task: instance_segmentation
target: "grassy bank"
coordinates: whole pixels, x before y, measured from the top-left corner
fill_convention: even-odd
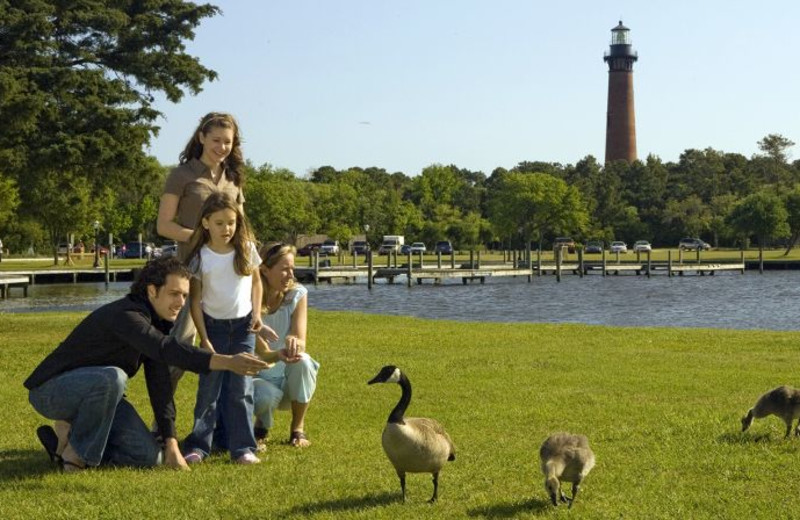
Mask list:
[[[74,268],[79,269],[92,269],[94,256],[86,253],[82,256],[74,254],[72,266],[64,266],[62,256],[58,265],[54,265],[52,257],[26,258],[24,259],[6,256],[0,264],[0,272],[7,271],[53,270]],[[742,256],[740,249],[714,249],[701,252],[700,262],[739,263]],[[775,262],[783,263],[800,261],[800,248],[794,248],[788,255],[784,255],[784,249],[769,249],[764,251],[763,258],[766,263]],[[678,249],[664,249],[653,249],[651,259],[655,262],[666,262],[670,254],[673,261],[678,262],[680,256]],[[111,258],[109,268],[122,268],[141,267],[146,261],[141,259],[123,259]],[[505,259],[510,262],[509,256],[504,256],[503,252],[489,251],[481,251],[481,262],[500,263]],[[319,257],[323,261],[328,261],[332,266],[340,265],[349,266],[353,265],[353,257],[346,253],[341,258],[337,256]],[[760,258],[757,248],[744,251],[744,261],[756,261]],[[458,251],[454,261],[459,265],[470,260],[469,251]],[[309,257],[298,257],[295,264],[299,267],[308,267],[312,265],[313,259]],[[626,254],[620,254],[621,262],[637,262],[637,255],[631,251]],[[682,253],[684,262],[696,262],[698,253],[690,251]],[[378,267],[385,266],[388,260],[387,256],[374,255],[374,265]],[[432,266],[437,263],[437,255],[428,253],[424,257],[425,265]],[[544,250],[542,254],[542,262],[554,262],[553,250]],[[583,256],[586,262],[598,262],[602,260],[602,254],[588,254]],[[577,253],[565,253],[564,262],[575,262],[579,259]],[[616,254],[606,253],[606,259],[609,263],[616,261]],[[357,265],[365,265],[366,259],[362,256],[357,258]],[[442,256],[443,265],[449,265],[450,255]],[[406,256],[401,254],[397,262],[406,263]],[[640,258],[641,263],[646,261],[646,255],[642,254]],[[473,260],[477,260],[477,253],[473,253]],[[414,262],[418,262],[418,256],[414,255]],[[533,257],[536,262],[536,251]]]
[[[671,329],[626,329],[574,325],[472,324],[310,310],[310,351],[322,364],[317,395],[310,410],[308,432],[314,446],[302,452],[283,444],[289,424],[286,414],[279,415],[264,464],[237,468],[221,455],[185,474],[164,470],[107,469],[68,476],[53,471],[34,434],[35,427],[43,422],[28,404],[21,382],[38,362],[80,321],[82,314],[0,315],[0,518],[396,518],[566,518],[567,509],[549,506],[538,466],[538,447],[549,433],[562,430],[587,434],[598,459],[569,518],[789,518],[800,508],[800,495],[794,482],[800,439],[783,440],[783,423],[774,417],[756,421],[748,433],[740,433],[739,419],[761,393],[779,384],[799,384],[800,333]],[[407,372],[415,389],[409,414],[434,417],[444,424],[458,446],[457,459],[446,467],[440,478],[440,503],[427,505],[432,488],[429,475],[409,475],[409,503],[399,503],[399,483],[380,446],[381,429],[401,390],[395,385],[365,385],[383,364],[397,364]],[[187,375],[178,390],[179,430],[185,434],[190,426],[197,377]],[[149,422],[142,374],[132,380],[128,395]]]

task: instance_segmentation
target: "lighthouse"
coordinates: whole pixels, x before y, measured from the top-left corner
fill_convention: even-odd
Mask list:
[[[638,55],[632,48],[629,30],[620,20],[618,25],[611,30],[611,43],[609,49],[604,55],[604,61],[608,64],[609,70],[605,160],[606,164],[618,160],[624,160],[630,163],[637,159],[633,82],[633,64],[638,60]]]

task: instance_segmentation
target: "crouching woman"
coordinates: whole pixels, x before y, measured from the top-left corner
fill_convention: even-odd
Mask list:
[[[307,289],[294,280],[295,248],[290,245],[273,242],[263,246],[260,251],[262,262],[259,271],[262,279],[263,293],[263,324],[269,326],[264,328],[257,338],[256,352],[262,359],[275,363],[271,368],[262,371],[253,379],[254,389],[255,434],[260,447],[263,451],[269,430],[273,425],[273,414],[276,409],[291,409],[292,414],[289,443],[296,447],[305,447],[310,445],[305,429],[305,418],[308,407],[315,390],[319,364],[305,352],[307,324]],[[277,336],[270,336],[269,328],[274,330]]]

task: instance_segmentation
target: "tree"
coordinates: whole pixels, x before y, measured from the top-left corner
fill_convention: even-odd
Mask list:
[[[787,149],[795,145],[794,142],[780,134],[769,134],[757,143],[760,150],[768,157],[775,161],[776,163],[785,164],[788,159]]]
[[[104,2],[93,0],[9,0],[0,5],[0,111],[3,115],[3,124],[0,128],[0,162],[20,186],[23,213],[39,212],[35,202],[42,186],[63,184],[57,177],[81,178],[80,189],[90,191],[90,200],[98,199],[104,187],[110,186],[116,191],[125,191],[145,156],[143,148],[158,129],[154,122],[161,115],[154,107],[155,93],[162,92],[171,102],[178,102],[186,92],[198,93],[204,81],[216,78],[215,72],[202,66],[197,59],[185,53],[184,41],[193,39],[195,29],[202,19],[217,14],[219,9],[209,4],[199,5],[179,0],[161,0],[157,2]],[[59,229],[49,229],[50,236],[59,236]],[[44,224],[61,226],[57,221],[49,219]]]
[[[268,163],[256,169],[248,165],[245,208],[246,213],[255,235],[260,241],[279,240],[295,243],[299,234],[316,232],[320,222],[313,208],[311,196],[311,183],[297,179],[290,171],[283,169],[274,169]]]
[[[735,206],[727,220],[731,227],[745,239],[750,236],[756,236],[759,244],[759,250],[762,250],[770,238],[789,236],[790,230],[787,222],[788,214],[781,200],[774,194],[767,191],[762,191],[750,195]]]
[[[412,180],[412,199],[427,219],[431,218],[435,208],[439,205],[445,205],[452,206],[454,202],[454,197],[463,181],[457,177],[455,167],[435,164],[424,168],[421,174]]]
[[[769,134],[758,142],[758,147],[764,154],[764,163],[762,167],[764,171],[767,182],[774,185],[780,191],[781,186],[789,183],[791,172],[787,165],[788,155],[787,149],[792,147],[795,143],[780,134]]]
[[[726,222],[726,218],[739,200],[736,195],[731,193],[720,195],[712,198],[711,202],[708,206],[711,215],[711,219],[709,228],[712,233],[712,244],[718,248],[722,240],[728,242],[735,238],[730,227]]]
[[[790,239],[785,252],[784,256],[788,255],[800,236],[800,183],[793,188],[794,189],[785,195],[784,199],[784,203],[787,213],[787,222],[790,234]]]
[[[594,202],[594,210],[591,223],[593,229],[592,231],[595,236],[601,236],[606,240],[614,239],[617,235],[615,228],[616,224],[622,221],[628,223],[631,213],[624,199],[620,172],[629,169],[630,165],[625,161],[616,161],[605,166],[596,176],[591,184],[591,198]]]
[[[664,212],[664,223],[669,225],[673,231],[681,235],[698,236],[709,230],[712,217],[707,205],[696,195],[692,195],[682,200],[670,199],[667,203]]]
[[[58,261],[56,245],[60,240],[64,240],[69,233],[89,227],[95,216],[95,212],[90,209],[90,186],[85,178],[65,172],[59,172],[59,175],[43,175],[37,177],[37,183],[33,185],[28,197],[32,205],[31,212],[48,231],[55,265]]]
[[[20,202],[19,192],[15,181],[0,174],[0,224],[0,230],[2,230],[5,224],[11,221]]]
[[[501,237],[514,237],[519,231],[525,239],[536,238],[540,245],[546,233],[564,234],[581,233],[586,227],[588,219],[584,204],[577,189],[568,185],[562,180],[545,173],[524,174],[520,173],[508,173],[500,177],[489,202],[490,210],[490,220]]]

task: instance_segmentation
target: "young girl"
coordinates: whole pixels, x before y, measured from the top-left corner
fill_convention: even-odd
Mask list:
[[[261,261],[245,219],[235,200],[225,193],[212,193],[202,207],[200,220],[190,242],[189,265],[194,274],[190,288],[191,314],[200,339],[200,347],[221,354],[253,353],[255,344],[255,333],[263,327],[259,311],[262,295],[262,285],[256,269]],[[254,464],[261,461],[255,456],[256,443],[253,433],[253,385],[251,376],[212,372],[200,375],[195,409],[193,430],[184,443],[185,460],[189,463],[201,462],[211,451],[212,438],[217,416],[217,401],[220,400],[221,417],[229,433],[228,444],[232,459],[241,464]]]

